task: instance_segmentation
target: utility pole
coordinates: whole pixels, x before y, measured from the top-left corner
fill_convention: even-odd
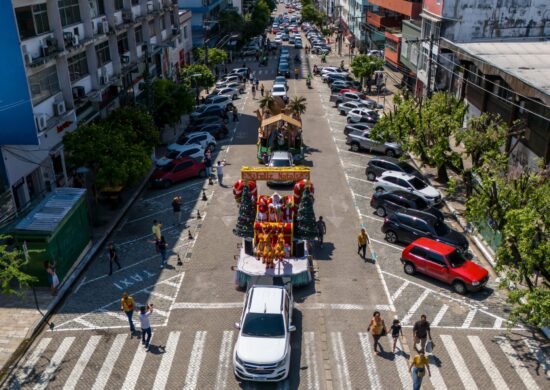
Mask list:
[[[431,79],[432,73],[432,59],[433,49],[434,39],[433,34],[431,34],[429,40],[429,55],[428,59],[427,80],[427,97],[430,98],[432,97]]]

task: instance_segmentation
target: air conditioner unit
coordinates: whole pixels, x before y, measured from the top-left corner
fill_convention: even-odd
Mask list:
[[[106,85],[109,81],[109,76],[107,74],[100,76],[100,84],[102,85]]]
[[[72,38],[72,45],[74,46],[78,46],[79,44],[79,37],[78,35],[74,35]]]
[[[130,56],[128,55],[123,55],[122,54],[121,59],[122,64],[128,64],[130,61]]]
[[[118,26],[119,25],[121,24],[123,20],[121,16],[119,14],[115,14],[114,17],[114,24]]]
[[[26,45],[22,45],[22,47],[23,57],[26,65],[28,65],[32,64],[32,57],[30,53],[28,53],[27,47]]]
[[[57,101],[59,102],[54,102],[53,107],[54,111],[56,116],[61,116],[66,113],[66,109],[65,102],[63,101]]]
[[[72,90],[73,98],[78,99],[84,98],[85,96],[85,88],[82,86],[76,86],[72,88]]]
[[[39,114],[35,116],[36,124],[38,128],[39,131],[42,131],[46,129],[47,127],[47,115],[45,114]]]
[[[68,46],[72,46],[73,44],[73,33],[71,32],[64,32],[63,35],[64,40],[66,45]]]

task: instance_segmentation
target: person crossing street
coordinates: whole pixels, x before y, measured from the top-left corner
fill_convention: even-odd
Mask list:
[[[366,257],[366,249],[368,244],[370,247],[370,241],[365,229],[363,228],[362,228],[359,235],[357,240],[358,242],[358,248],[357,253],[362,256],[363,259],[367,258]]]
[[[323,238],[326,233],[326,225],[324,221],[322,216],[321,215],[316,223],[317,224],[318,238],[319,245],[322,249],[323,245]]]

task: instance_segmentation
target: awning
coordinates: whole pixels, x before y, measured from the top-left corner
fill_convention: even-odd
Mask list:
[[[283,121],[291,124],[298,127],[301,127],[301,122],[287,115],[283,114],[280,114],[273,116],[262,121],[261,126],[262,127],[272,124],[281,120]]]

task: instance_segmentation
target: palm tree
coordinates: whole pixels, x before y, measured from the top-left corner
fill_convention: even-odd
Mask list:
[[[275,100],[272,95],[272,94],[268,92],[260,99],[259,103],[260,109],[261,107],[264,111],[268,108],[272,113],[275,107]]]
[[[299,96],[294,96],[290,101],[288,104],[288,107],[293,116],[294,117],[299,119],[302,116],[300,115],[306,112],[307,103],[306,105],[306,98],[302,96],[298,97]]]

